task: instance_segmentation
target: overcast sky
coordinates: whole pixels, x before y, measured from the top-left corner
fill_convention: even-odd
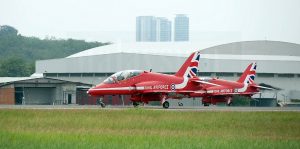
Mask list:
[[[187,14],[190,19],[190,37],[192,42],[228,42],[246,40],[273,40],[300,43],[300,0],[0,0],[0,25],[10,25],[16,27],[22,35],[31,36],[35,36],[43,38],[47,36],[54,36],[58,38],[72,38],[90,40],[120,42],[131,42],[135,40],[135,20],[136,16],[145,15],[150,15],[169,18],[173,22],[175,14]]]

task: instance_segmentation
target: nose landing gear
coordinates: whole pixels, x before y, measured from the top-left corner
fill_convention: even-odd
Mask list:
[[[106,105],[105,104],[102,99],[103,98],[99,98],[96,103],[96,104],[102,106],[100,107],[105,108]]]

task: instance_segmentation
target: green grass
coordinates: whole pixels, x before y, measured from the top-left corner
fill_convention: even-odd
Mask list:
[[[42,110],[12,110],[0,109],[0,148],[104,148],[237,148],[241,149],[252,148],[300,148],[300,113],[296,112],[198,112],[176,111],[159,111],[143,109],[113,110]]]

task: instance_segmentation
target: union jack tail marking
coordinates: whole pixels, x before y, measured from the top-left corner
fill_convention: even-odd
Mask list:
[[[177,76],[184,77],[193,78],[191,77],[196,77],[197,75],[199,65],[200,57],[200,52],[197,51],[197,52],[192,53],[182,66],[179,70],[175,75]]]
[[[238,82],[243,83],[246,85],[255,84],[254,80],[256,75],[256,69],[257,65],[256,62],[254,62],[250,64],[246,69],[240,78],[239,78]]]

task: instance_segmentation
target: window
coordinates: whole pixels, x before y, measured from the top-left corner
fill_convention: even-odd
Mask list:
[[[45,77],[57,77],[57,73],[44,73]]]
[[[71,73],[70,76],[73,77],[81,77],[81,73]]]
[[[221,76],[226,77],[233,77],[234,75],[234,73],[230,73],[224,72],[222,73],[216,73],[216,76],[220,77],[218,76],[223,77]]]
[[[199,76],[211,76],[212,73],[208,72],[199,72],[199,74],[198,72]]]
[[[294,74],[278,74],[278,77],[282,77],[293,78],[294,76]]]
[[[69,77],[69,73],[58,73],[58,77]]]
[[[257,76],[260,77],[274,77],[274,74],[272,73],[258,73]]]
[[[103,77],[108,76],[104,73],[95,73],[95,76],[98,77]]]
[[[83,72],[82,77],[93,77],[95,75],[92,73],[84,73]]]

